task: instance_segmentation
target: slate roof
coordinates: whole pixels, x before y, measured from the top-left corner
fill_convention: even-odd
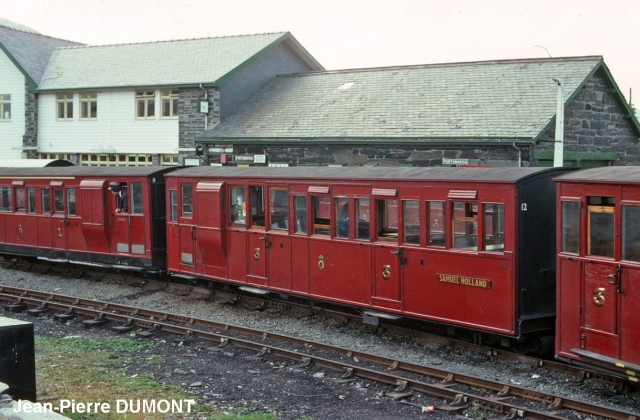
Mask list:
[[[384,142],[408,140],[414,145],[423,140],[432,144],[438,140],[445,142],[449,139],[483,142],[508,141],[532,141],[542,134],[556,116],[557,86],[553,79],[564,79],[564,103],[569,102],[582,86],[604,64],[601,56],[569,58],[510,60],[333,71],[279,76],[272,80],[220,124],[204,133],[198,140],[215,143],[290,143],[302,140],[308,144],[329,144],[334,140],[341,143],[348,139],[358,142]]]
[[[295,39],[289,32],[281,33],[235,36],[145,43],[67,48],[56,50],[52,56],[43,81],[39,87],[39,91],[53,91],[83,89],[97,89],[169,86],[173,87],[207,85],[221,85],[237,70],[275,45],[284,42],[296,51],[310,66],[314,71],[324,69]]]
[[[20,30],[7,26],[0,26],[0,49],[13,61],[16,66],[25,76],[29,81],[34,90],[41,81],[46,67],[53,52],[57,48],[62,47],[83,45],[75,42],[44,36],[36,32]]]

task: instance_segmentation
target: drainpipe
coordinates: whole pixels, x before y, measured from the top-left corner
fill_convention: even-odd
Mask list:
[[[557,96],[556,128],[555,132],[554,153],[554,167],[563,167],[563,150],[564,128],[564,111],[563,90],[564,84],[562,79],[552,79],[558,85]]]
[[[513,146],[518,152],[518,167],[522,167],[521,156],[522,153],[520,148],[517,147],[515,142],[513,142]]]

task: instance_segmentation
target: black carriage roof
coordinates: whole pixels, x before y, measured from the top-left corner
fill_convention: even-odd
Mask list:
[[[610,166],[608,167],[602,167],[578,170],[558,177],[554,179],[557,182],[584,182],[607,183],[636,183],[640,182],[640,166]]]
[[[467,167],[444,168],[424,167],[285,167],[250,167],[246,168],[230,167],[192,167],[173,171],[165,176],[172,177],[195,177],[236,178],[244,179],[249,178],[326,179],[361,180],[389,179],[408,180],[437,180],[477,182],[506,182],[511,183],[543,173],[552,172],[565,168],[531,168],[505,167],[501,168]]]
[[[38,177],[47,177],[92,176],[103,177],[150,176],[158,173],[160,174],[174,168],[170,167],[149,166],[141,167],[118,167],[78,166],[69,166],[67,167],[49,167],[27,168],[23,167],[5,168],[0,168],[0,177],[5,178]]]

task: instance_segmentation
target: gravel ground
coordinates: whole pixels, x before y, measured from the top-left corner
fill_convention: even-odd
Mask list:
[[[442,369],[450,369],[479,377],[528,387],[574,399],[582,399],[640,414],[640,394],[614,395],[608,387],[592,380],[578,386],[572,377],[545,371],[532,371],[529,367],[489,358],[455,348],[431,344],[352,324],[344,325],[333,319],[320,316],[304,317],[272,310],[250,311],[198,296],[175,296],[163,291],[141,290],[116,281],[94,281],[25,272],[0,268],[0,285],[20,287],[168,311],[191,317],[210,319],[217,322],[247,326],[389,357],[393,357]],[[281,361],[257,359],[254,355],[236,350],[213,352],[205,349],[212,344],[195,342],[187,347],[159,346],[165,354],[162,370],[171,374],[168,382],[188,388],[207,402],[221,408],[248,407],[253,411],[274,412],[282,419],[327,419],[452,418],[447,413],[422,414],[418,408],[398,403],[382,394],[393,389],[361,380],[339,385],[330,379],[338,377],[338,373],[309,368],[300,373]],[[93,331],[82,328],[75,322],[66,327],[50,320],[36,321],[36,333],[60,336],[83,334],[115,334],[110,331]],[[410,401],[421,406],[439,405],[444,402],[415,394]],[[153,340],[171,342],[172,338],[158,337]]]

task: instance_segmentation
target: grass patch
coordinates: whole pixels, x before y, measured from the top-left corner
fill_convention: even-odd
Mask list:
[[[38,393],[40,403],[50,403],[56,406],[63,400],[73,400],[77,403],[108,403],[111,409],[110,413],[73,414],[66,410],[63,415],[73,419],[117,420],[122,419],[130,420],[180,418],[180,414],[169,414],[131,413],[116,413],[117,400],[134,401],[166,400],[170,402],[194,399],[182,388],[159,383],[152,373],[133,377],[126,375],[123,364],[141,355],[137,353],[155,347],[152,342],[140,342],[127,338],[112,339],[56,338],[35,337]],[[184,417],[213,420],[230,420],[234,419],[255,420],[274,420],[275,416],[263,414],[251,414],[243,417],[242,412],[226,414],[216,408],[204,405],[193,405],[191,414]],[[144,360],[147,366],[160,366],[162,362],[162,355],[151,355]],[[186,402],[183,409],[186,413]]]

